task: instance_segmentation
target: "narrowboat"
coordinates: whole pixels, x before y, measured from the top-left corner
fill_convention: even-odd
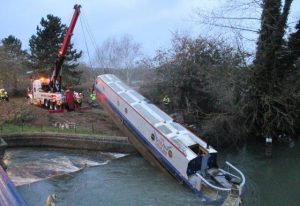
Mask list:
[[[180,124],[176,122],[168,115],[140,94],[126,85],[118,78],[110,73],[97,76],[94,89],[95,88],[97,99],[100,105],[107,111],[114,121],[127,136],[128,134],[129,139],[141,154],[153,164],[172,175],[179,181],[183,183],[201,198],[209,202],[216,202],[221,204],[231,199],[235,201],[239,201],[245,184],[245,178],[242,172],[230,163],[226,162],[229,170],[220,169],[217,163],[217,151],[211,146]]]

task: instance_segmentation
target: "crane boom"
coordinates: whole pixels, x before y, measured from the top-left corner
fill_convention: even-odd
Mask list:
[[[68,46],[69,46],[72,34],[76,24],[78,18],[80,13],[80,10],[81,6],[76,4],[74,7],[75,10],[70,24],[67,31],[63,41],[63,43],[58,53],[58,54],[50,81],[50,86],[54,93],[55,92],[61,92],[61,79],[62,81],[61,72],[62,64],[63,64],[66,54]]]

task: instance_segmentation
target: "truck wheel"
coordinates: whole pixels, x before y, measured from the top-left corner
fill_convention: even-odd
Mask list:
[[[49,100],[44,99],[44,106],[45,108],[49,108]]]
[[[54,104],[55,103],[51,102],[49,108],[51,109],[49,110],[54,110]]]
[[[61,106],[59,105],[55,105],[54,108],[54,110],[61,110]]]

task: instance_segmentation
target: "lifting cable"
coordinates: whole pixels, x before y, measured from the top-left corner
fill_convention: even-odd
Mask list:
[[[97,44],[95,40],[94,36],[90,29],[90,27],[87,20],[86,19],[85,15],[82,11],[81,14],[81,15],[80,19],[81,25],[83,32],[84,39],[86,48],[88,54],[89,60],[91,67],[91,69],[92,67],[93,69],[92,64],[89,52],[88,45],[86,38],[86,34],[87,34],[87,35],[91,42],[92,46],[93,46],[96,53],[96,57],[99,58],[98,55],[97,50],[98,52]],[[86,33],[85,32],[86,30]]]
[[[85,32],[83,26],[81,17],[80,19],[79,17],[80,21],[80,22],[83,34],[85,45],[87,52],[89,63],[91,68],[93,68],[89,52],[89,50],[86,38]]]

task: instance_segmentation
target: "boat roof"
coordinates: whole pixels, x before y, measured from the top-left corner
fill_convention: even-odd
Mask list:
[[[97,77],[101,79],[108,85],[120,96],[149,122],[162,134],[172,142],[183,152],[187,155],[188,159],[194,159],[197,155],[188,147],[197,144],[206,149],[208,153],[216,153],[217,151],[212,147],[207,148],[207,143],[180,124],[174,121],[170,116],[153,104],[147,99],[137,92],[129,87],[125,84],[118,78],[114,75],[110,74],[104,74]]]

